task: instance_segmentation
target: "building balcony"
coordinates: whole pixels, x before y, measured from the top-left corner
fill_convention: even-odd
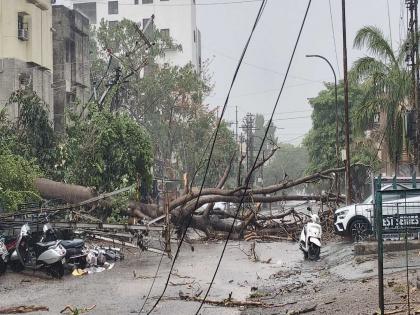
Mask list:
[[[38,7],[42,10],[49,10],[51,6],[51,0],[27,0],[27,2],[31,3]]]

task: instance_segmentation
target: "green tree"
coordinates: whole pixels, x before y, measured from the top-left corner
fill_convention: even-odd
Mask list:
[[[51,175],[56,159],[56,139],[49,117],[48,107],[43,102],[33,91],[27,90],[18,90],[10,96],[7,106],[11,104],[17,104],[19,110],[19,114],[16,121],[8,121],[4,111],[1,115],[0,122],[0,148],[7,149],[13,153],[21,156],[27,160],[35,160],[37,164],[46,175]]]
[[[354,40],[354,47],[360,49],[364,48],[372,55],[362,57],[356,60],[352,68],[352,78],[363,86],[364,97],[357,107],[354,113],[355,126],[360,130],[364,131],[366,124],[371,123],[376,115],[380,114],[385,116],[384,123],[381,132],[385,137],[387,152],[390,160],[397,164],[403,150],[404,145],[408,147],[406,140],[404,128],[404,110],[408,108],[408,102],[412,94],[412,86],[409,72],[405,63],[407,42],[405,42],[394,52],[391,41],[385,37],[383,33],[379,28],[372,26],[365,26],[358,31]]]
[[[202,177],[202,160],[205,148],[211,137],[216,125],[216,120],[213,113],[203,103],[204,98],[211,91],[210,79],[205,72],[198,73],[191,64],[181,67],[165,64],[157,66],[155,61],[158,57],[161,61],[168,49],[182,49],[169,38],[154,27],[147,32],[147,36],[155,44],[151,50],[146,50],[133,23],[126,19],[114,26],[102,22],[96,33],[96,51],[102,52],[97,56],[99,61],[95,63],[95,77],[97,81],[101,79],[101,74],[108,73],[106,80],[115,79],[114,70],[119,67],[124,78],[130,73],[134,73],[122,83],[116,85],[112,93],[107,98],[106,108],[112,111],[126,112],[148,131],[154,148],[156,162],[154,170],[156,176],[174,176],[180,178],[183,172],[188,172],[192,177],[199,168],[196,180]],[[235,145],[232,133],[223,125],[218,138],[214,153],[213,160],[217,167],[212,169],[208,178],[208,184],[217,182],[217,177],[222,173],[229,158],[226,154],[235,151]],[[104,61],[104,50],[112,51],[114,57],[107,73],[108,65]],[[144,69],[144,76],[142,71],[132,71],[142,68],[147,59],[147,65]]]
[[[111,191],[135,183],[138,176],[150,184],[150,175],[153,158],[151,145],[148,133],[131,118],[125,114],[115,114],[105,111],[91,111],[88,119],[77,120],[68,128],[66,141],[60,146],[61,162],[57,169],[64,181],[94,187],[100,191]]]
[[[19,204],[31,201],[37,201],[41,199],[38,194],[34,186],[34,179],[40,175],[40,171],[37,165],[32,161],[28,161],[18,155],[3,151],[0,155],[0,208],[4,209],[7,211],[16,211]]]
[[[285,178],[286,174],[288,179],[295,179],[300,177],[304,175],[306,170],[308,166],[308,153],[306,147],[302,146],[295,146],[291,144],[286,144],[280,143],[278,150],[269,162],[264,168],[264,185],[271,185],[275,184],[279,182]]]
[[[303,143],[307,150],[309,159],[308,167],[306,171],[308,174],[331,168],[337,167],[336,148],[336,127],[335,104],[334,84],[326,83],[325,89],[319,92],[318,96],[310,99],[309,102],[313,109],[312,116],[312,128],[304,138]],[[362,168],[360,167],[356,169],[357,174],[353,174],[353,186],[359,190],[369,179],[367,172],[370,170],[374,171],[378,170],[379,165],[376,147],[373,139],[365,137],[361,129],[359,132],[351,132],[350,138],[351,142],[351,151],[352,163],[364,163],[369,168]],[[344,166],[341,160],[341,151],[344,147],[344,93],[343,84],[341,81],[338,86],[338,106],[339,128],[339,165]],[[364,91],[363,87],[355,83],[349,86],[349,94],[350,122],[358,113],[359,105],[363,100]],[[344,181],[342,177],[340,181],[343,185]]]

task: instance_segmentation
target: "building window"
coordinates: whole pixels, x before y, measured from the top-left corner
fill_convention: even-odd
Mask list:
[[[71,62],[71,44],[70,40],[66,40],[65,43],[65,61],[67,62]]]
[[[143,21],[143,30],[145,30],[146,26],[147,26],[150,19],[151,18],[144,18]]]
[[[118,21],[108,21],[108,24],[109,28],[112,28],[117,26],[118,25]]]
[[[137,5],[139,4],[139,0],[134,0],[134,4]]]
[[[83,14],[88,17],[91,24],[96,24],[97,22],[97,13],[96,2],[92,2],[88,3],[76,3],[73,5],[74,9],[75,9]]]
[[[142,0],[142,4],[152,4],[153,2],[153,0]]]
[[[193,33],[194,43],[196,42],[196,32],[194,29]]]
[[[20,12],[19,11],[18,18],[18,38],[23,41],[25,41],[29,40],[28,24],[25,21],[25,17],[26,13]]]
[[[170,38],[170,30],[168,29],[161,29],[160,31],[162,38],[167,40],[168,39]]]
[[[118,14],[118,1],[108,1],[108,14],[110,15],[114,14]]]

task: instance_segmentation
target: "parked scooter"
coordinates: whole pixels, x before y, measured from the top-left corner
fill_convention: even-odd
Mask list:
[[[61,240],[61,244],[66,250],[66,267],[75,268],[79,268],[84,269],[86,266],[86,259],[88,252],[85,247],[85,242],[81,239],[75,239],[71,240]],[[40,242],[46,242],[57,241],[57,236],[53,228],[46,217],[47,221],[43,227],[43,234],[41,238]]]
[[[304,227],[301,233],[299,244],[300,250],[302,250],[305,259],[313,260],[317,260],[320,256],[321,246],[322,228],[320,222],[319,216],[315,214],[311,214],[310,219],[311,217],[311,222],[308,222]]]
[[[10,264],[13,271],[20,271],[25,268],[35,270],[44,270],[49,274],[56,278],[61,278],[64,274],[64,267],[66,252],[65,248],[60,243],[60,241],[44,242],[35,242],[33,241],[30,228],[28,224],[24,224],[21,229],[19,237],[16,244],[16,248],[10,256]]]

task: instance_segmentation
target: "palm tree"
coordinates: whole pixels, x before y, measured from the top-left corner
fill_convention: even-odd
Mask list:
[[[387,39],[379,28],[372,26],[365,26],[358,31],[354,40],[354,47],[360,49],[365,48],[370,55],[359,58],[354,63],[351,71],[350,78],[361,84],[365,92],[363,101],[357,105],[354,112],[355,124],[356,131],[365,131],[367,123],[372,122],[375,115],[381,114],[380,138],[384,140],[389,159],[397,170],[398,161],[400,160],[403,150],[408,148],[408,143],[405,136],[404,119],[404,111],[410,108],[410,100],[412,96],[413,88],[410,74],[405,64],[406,52],[406,45],[407,41],[403,42],[396,52],[393,50],[391,42]]]

